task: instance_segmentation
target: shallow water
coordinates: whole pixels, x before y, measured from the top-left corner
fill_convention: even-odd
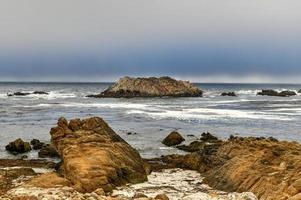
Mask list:
[[[143,157],[153,157],[173,153],[179,153],[179,151],[172,148],[167,148],[159,142],[172,130],[178,130],[185,136],[192,134],[198,137],[204,132],[210,132],[220,137],[225,138],[232,134],[236,134],[244,136],[272,136],[279,139],[301,141],[301,95],[287,98],[255,96],[260,89],[293,90],[301,90],[301,85],[276,85],[254,84],[198,84],[205,92],[203,98],[164,98],[104,99],[84,98],[88,94],[101,93],[110,83],[71,83],[67,84],[57,83],[0,83],[0,157],[11,157],[4,149],[8,142],[20,137],[26,140],[36,138],[46,142],[50,140],[49,129],[53,127],[60,116],[64,116],[69,119],[93,116],[99,116],[104,118],[114,130],[140,151]],[[27,92],[40,90],[49,92],[49,95],[33,95],[18,97],[8,97],[6,93],[21,91]],[[220,93],[226,91],[235,91],[240,97],[221,97]],[[28,156],[35,157],[38,152],[32,151]],[[127,135],[129,131],[137,134]],[[188,141],[194,139],[187,137]]]

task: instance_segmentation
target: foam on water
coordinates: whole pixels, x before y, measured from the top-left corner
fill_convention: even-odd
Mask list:
[[[159,112],[148,112],[141,110],[131,110],[127,111],[127,114],[141,114],[149,116],[156,119],[170,118],[184,120],[201,120],[209,119],[232,118],[239,118],[252,119],[273,120],[288,121],[292,120],[292,118],[283,116],[277,116],[272,114],[268,114],[264,112],[243,111],[239,110],[219,109],[200,108],[197,108],[193,109],[185,109],[178,111],[171,110],[167,110]]]

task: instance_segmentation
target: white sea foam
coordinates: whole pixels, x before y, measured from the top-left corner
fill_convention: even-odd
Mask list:
[[[129,114],[144,114],[153,118],[156,119],[172,118],[182,120],[206,120],[210,119],[231,118],[237,118],[254,119],[277,120],[287,121],[292,120],[292,118],[285,116],[281,116],[264,112],[247,111],[237,110],[223,109],[201,108],[195,108],[191,109],[186,109],[175,111],[177,110],[166,110],[159,112],[147,112],[140,110],[131,110],[126,112]]]

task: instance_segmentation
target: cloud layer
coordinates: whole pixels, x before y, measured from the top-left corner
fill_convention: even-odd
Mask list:
[[[245,0],[191,0],[187,1],[177,0],[133,0],[129,1],[109,0],[92,0],[88,1],[80,0],[49,0],[44,1],[34,0],[21,1],[15,0],[3,0],[0,7],[0,80],[49,80],[64,81],[68,80],[97,81],[111,80],[123,75],[170,75],[201,81],[213,77],[219,81],[236,82],[238,76],[248,80],[279,82],[296,81],[291,78],[301,76],[301,2],[297,0],[268,0],[264,1],[260,0],[249,1]]]

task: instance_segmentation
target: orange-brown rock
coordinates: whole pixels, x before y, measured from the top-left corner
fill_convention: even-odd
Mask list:
[[[265,139],[263,138],[248,138],[232,137],[228,141],[206,146],[200,151],[183,156],[177,155],[166,156],[160,159],[166,164],[160,166],[156,160],[151,160],[150,163],[154,169],[176,167],[197,170],[205,176],[205,181],[212,187],[221,190],[231,192],[244,192],[248,191],[252,192],[261,200],[283,200],[287,199],[291,200],[300,199],[301,194],[301,145],[296,142],[289,142],[283,141],[279,142],[272,138]]]
[[[82,120],[78,119],[71,120],[69,123],[66,119],[62,118],[59,119],[57,127],[51,128],[51,140],[63,161],[61,168],[61,172],[66,178],[72,182],[77,190],[83,192],[91,192],[98,188],[103,188],[106,192],[117,186],[130,182],[131,183],[137,183],[147,180],[147,175],[144,168],[145,164],[138,152],[134,149],[112,130],[104,120],[97,117]]]
[[[31,187],[48,188],[52,188],[66,186],[71,186],[71,183],[66,178],[60,177],[57,173],[51,172],[50,173],[46,173],[33,178],[33,179],[29,181],[26,185]]]
[[[100,94],[98,95],[90,95],[87,97],[94,97],[98,98],[109,97],[119,98],[124,97],[122,98],[143,97],[162,97],[166,96],[175,97],[198,97],[202,96],[203,92],[197,87],[187,81],[176,80],[172,78],[168,77],[162,77],[158,78],[154,77],[144,78],[137,78],[123,77],[116,83]]]

